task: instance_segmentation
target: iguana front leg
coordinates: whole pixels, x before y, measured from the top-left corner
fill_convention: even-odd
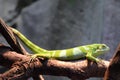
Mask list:
[[[96,58],[97,57],[92,56],[92,52],[88,52],[86,56],[86,58],[92,61],[99,62],[100,62],[100,59]]]

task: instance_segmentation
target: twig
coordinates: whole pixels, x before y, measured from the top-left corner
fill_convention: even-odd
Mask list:
[[[42,75],[36,75],[35,77],[35,75],[31,77],[35,80],[44,80],[44,79]]]
[[[7,41],[13,50],[14,50],[19,53],[26,54],[27,54],[27,50],[26,52],[25,49],[23,47],[17,40],[13,33],[10,29],[8,25],[0,18],[0,32],[4,37]]]

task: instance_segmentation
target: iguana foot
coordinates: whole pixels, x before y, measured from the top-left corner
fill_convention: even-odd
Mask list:
[[[33,61],[34,61],[35,58],[39,58],[43,59],[43,57],[40,57],[39,54],[34,54],[29,56],[31,57],[31,58],[29,63]]]
[[[30,62],[34,61],[35,58],[37,58],[37,55],[33,54],[28,54],[30,55],[26,55],[30,57],[30,59],[29,63],[32,63]]]

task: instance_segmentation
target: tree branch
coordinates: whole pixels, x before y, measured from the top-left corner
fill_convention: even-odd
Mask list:
[[[23,47],[18,41],[11,30],[10,29],[8,25],[0,18],[0,32],[4,37],[11,47],[12,49],[19,53],[23,54],[27,54],[27,52]]]
[[[104,80],[120,80],[120,44],[119,44],[114,54],[115,54],[111,60],[110,64],[107,70],[106,69]]]

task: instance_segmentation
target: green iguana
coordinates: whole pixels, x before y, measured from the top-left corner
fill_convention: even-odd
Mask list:
[[[34,54],[32,56],[33,59],[37,57],[50,58],[52,58],[62,60],[73,60],[80,59],[84,57],[85,57],[90,60],[98,62],[99,61],[101,60],[97,58],[98,56],[103,54],[107,52],[108,50],[109,52],[109,47],[107,45],[103,44],[93,44],[81,46],[76,47],[68,49],[58,50],[46,50],[36,45],[29,40],[21,33],[17,30],[13,28],[11,28],[14,33],[15,34],[16,34],[19,39],[30,49],[32,49],[30,50],[34,52]]]

